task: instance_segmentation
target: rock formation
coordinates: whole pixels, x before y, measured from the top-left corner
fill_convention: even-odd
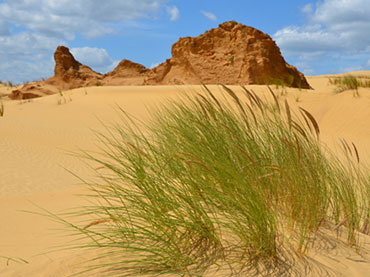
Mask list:
[[[53,94],[57,93],[58,91],[55,87],[51,86],[46,86],[43,84],[27,83],[29,84],[25,84],[22,88],[14,90],[12,92],[8,97],[13,100],[31,99]]]
[[[71,89],[86,86],[90,86],[96,84],[100,79],[102,81],[103,75],[94,71],[90,67],[83,65],[74,58],[67,47],[59,46],[56,50],[54,54],[55,66],[54,72],[54,76],[47,80],[46,79],[46,83],[56,86],[63,90],[67,89]]]
[[[282,81],[288,86],[306,88],[310,88],[303,74],[298,71],[295,67],[287,64],[282,56],[279,48],[270,36],[254,28],[243,25],[234,21],[230,21],[219,25],[219,27],[212,29],[197,37],[189,37],[181,38],[172,47],[172,58],[154,68],[145,81],[145,84],[155,85],[158,84],[222,84],[230,85],[247,84],[261,84]]]
[[[288,86],[303,88],[311,88],[303,75],[295,67],[287,64],[282,56],[279,48],[270,36],[254,28],[232,21],[220,24],[218,28],[214,28],[197,37],[190,37],[180,38],[172,47],[172,57],[151,70],[141,65],[125,59],[121,61],[113,71],[103,75],[94,71],[90,67],[86,66],[75,60],[67,47],[59,46],[54,54],[55,64],[54,76],[44,81],[26,85],[22,88],[15,91],[10,97],[17,99],[22,99],[26,97],[36,97],[51,94],[56,91],[96,85],[149,85],[214,84],[237,85],[276,83],[283,83]],[[46,84],[50,88],[45,88]]]
[[[88,86],[96,85],[103,77],[103,75],[93,71],[90,67],[83,65],[74,58],[67,47],[59,46],[56,50],[54,54],[55,65],[54,76],[44,81],[40,81],[26,84],[21,88],[13,91],[8,97],[12,99],[27,99],[39,97],[57,93],[58,91]]]
[[[104,79],[103,83],[107,85],[144,85],[144,79],[150,71],[149,69],[142,65],[125,59],[123,59],[113,71],[108,73],[104,75]]]

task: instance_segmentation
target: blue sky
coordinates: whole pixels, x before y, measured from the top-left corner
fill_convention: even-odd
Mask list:
[[[76,59],[102,73],[110,71],[124,58],[140,63],[148,67],[153,66],[171,57],[171,46],[181,37],[199,35],[225,21],[232,20],[257,28],[270,35],[278,44],[286,60],[307,75],[312,75],[345,72],[357,70],[370,70],[370,0],[323,0],[319,1],[305,0],[271,0],[267,1],[253,0],[213,1],[171,0],[0,0],[0,80],[17,82],[30,81],[53,75],[54,62],[53,53],[58,45],[65,45],[70,48]]]

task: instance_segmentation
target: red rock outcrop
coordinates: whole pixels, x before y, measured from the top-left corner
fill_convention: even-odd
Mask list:
[[[54,76],[44,81],[40,81],[26,84],[19,89],[13,90],[9,97],[11,99],[27,99],[39,97],[57,93],[58,91],[94,85],[102,79],[104,76],[94,71],[90,67],[83,65],[74,58],[67,47],[58,46],[54,54],[55,63]]]
[[[47,94],[42,94],[41,90],[38,89],[36,90],[34,85],[30,86],[29,85],[25,85],[21,88],[23,89],[17,89],[12,91],[11,94],[8,95],[9,98],[13,100],[19,100],[37,98],[45,95]]]
[[[103,84],[110,85],[144,85],[144,80],[147,75],[150,71],[149,69],[142,65],[131,61],[126,59],[123,59],[114,70],[104,75],[104,79]]]
[[[46,85],[43,80],[39,82],[29,83],[24,85],[21,88],[13,90],[8,96],[10,99],[15,100],[29,99],[41,97],[57,93],[59,89],[51,85]]]
[[[93,85],[103,79],[103,75],[94,71],[88,66],[84,65],[77,61],[75,59],[67,47],[62,46],[58,46],[54,54],[55,66],[54,72],[54,76],[45,81],[48,84],[54,85],[60,89],[64,90]]]
[[[190,37],[180,38],[172,47],[172,57],[150,71],[142,65],[123,59],[113,71],[103,75],[94,71],[89,67],[78,62],[72,55],[67,47],[59,46],[54,53],[55,65],[54,76],[42,82],[35,82],[13,92],[9,97],[16,99],[22,99],[36,97],[51,94],[56,91],[96,85],[159,85],[202,84],[218,84],[233,85],[279,83],[284,82],[287,86],[305,88],[311,88],[303,75],[295,67],[287,64],[282,56],[279,48],[270,36],[254,28],[243,25],[233,21],[220,24],[218,28],[214,28],[197,37]]]
[[[270,36],[254,28],[243,25],[234,21],[230,21],[219,25],[219,27],[212,29],[197,37],[189,37],[181,38],[172,47],[172,58],[154,68],[144,83],[150,85],[165,84],[224,84],[228,85],[247,84],[262,84],[274,82],[282,80],[287,86],[306,88],[310,88],[303,74],[298,71],[295,67],[287,64],[282,56],[279,48]]]

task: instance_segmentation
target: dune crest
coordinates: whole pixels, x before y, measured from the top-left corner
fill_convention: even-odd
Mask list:
[[[78,153],[80,149],[101,152],[93,130],[105,133],[107,131],[101,123],[113,124],[120,121],[117,110],[111,107],[118,106],[145,124],[149,123],[153,115],[152,109],[148,108],[167,104],[170,99],[176,100],[185,92],[192,94],[205,92],[198,86],[138,86],[92,87],[65,91],[63,96],[57,94],[31,101],[10,101],[4,98],[10,91],[10,87],[0,85],[0,92],[3,96],[5,114],[0,120],[1,173],[0,184],[0,220],[4,223],[0,229],[1,255],[12,259],[0,258],[0,277],[21,276],[69,276],[82,270],[83,262],[94,257],[94,253],[80,249],[59,252],[52,251],[54,246],[68,247],[74,238],[67,233],[62,237],[60,231],[65,227],[47,218],[31,212],[41,212],[34,204],[55,214],[68,211],[72,208],[92,205],[83,198],[75,196],[90,194],[83,187],[79,186],[80,182],[70,171],[85,180],[95,181],[87,164],[69,153]],[[278,99],[283,106],[286,100],[294,112],[299,105],[313,115],[321,129],[320,137],[322,141],[339,154],[341,147],[339,138],[344,138],[349,144],[354,143],[358,149],[360,160],[365,166],[370,166],[370,121],[365,119],[370,117],[369,100],[370,88],[359,88],[360,97],[353,97],[353,92],[349,90],[338,94],[334,94],[335,85],[328,83],[328,78],[341,75],[306,77],[313,90],[302,90],[287,88],[285,94]],[[346,245],[346,227],[337,225],[334,231],[326,230],[316,236],[317,248],[307,253],[307,258],[314,263],[315,267],[300,274],[307,276],[343,276],[368,277],[370,270],[370,237],[365,235],[359,236],[360,249]],[[252,89],[263,99],[272,99],[266,86],[247,86],[248,90]],[[223,96],[219,86],[208,86],[215,96]],[[229,275],[221,271],[207,275],[214,277]],[[227,86],[236,90],[238,96],[244,94],[239,87]],[[279,93],[283,90],[272,85],[274,92]],[[298,256],[294,255],[290,257],[299,264]],[[363,71],[363,75],[370,76],[370,71]],[[17,258],[22,258],[30,263],[26,264]],[[64,96],[67,102],[59,102]],[[93,276],[87,273],[80,276]],[[358,76],[358,72],[352,74]]]

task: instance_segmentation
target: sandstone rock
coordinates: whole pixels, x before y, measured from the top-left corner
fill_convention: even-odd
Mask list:
[[[45,83],[53,85],[63,90],[93,85],[103,79],[103,75],[93,71],[89,66],[83,65],[74,58],[67,47],[62,46],[58,46],[54,54],[55,66],[54,72],[54,76],[45,81],[47,82]]]
[[[144,85],[144,80],[147,75],[150,71],[149,69],[142,65],[131,61],[126,59],[123,59],[114,70],[104,75],[104,79],[103,83],[106,85]]]
[[[54,55],[55,63],[54,76],[47,80],[46,83],[53,85],[63,90],[87,86],[114,85],[143,85],[145,77],[150,70],[143,66],[125,59],[121,61],[117,67],[113,71],[103,75],[94,71],[89,67],[78,62],[72,55],[67,47],[59,46]]]
[[[46,86],[46,87],[41,84],[33,83],[29,83],[31,84],[26,84],[22,87],[19,89],[13,90],[8,96],[10,99],[15,100],[20,100],[36,98],[48,95],[54,94],[57,90],[55,88]]]
[[[142,74],[149,73],[147,72],[151,71],[144,66],[140,64],[132,62],[132,61],[125,59],[123,59],[113,71],[106,74],[105,73],[105,77],[133,77],[142,76]]]
[[[212,29],[197,37],[189,37],[181,38],[172,47],[172,58],[161,64],[152,70],[144,83],[149,85],[166,84],[224,84],[228,85],[247,84],[260,84],[271,83],[282,81],[288,86],[305,88],[310,88],[303,74],[298,71],[295,67],[287,64],[282,56],[279,48],[270,36],[256,29],[238,23],[233,21],[220,24],[218,28]]]
[[[36,93],[28,92],[21,91],[23,90],[21,89],[16,89],[18,90],[13,90],[11,94],[8,95],[9,98],[13,100],[18,100],[29,99],[41,97],[42,96]]]
[[[212,29],[197,37],[190,37],[180,38],[172,47],[172,57],[151,70],[141,65],[125,59],[121,61],[113,71],[103,75],[94,71],[89,67],[78,62],[72,55],[67,47],[59,46],[54,53],[55,65],[54,76],[44,81],[31,84],[14,91],[10,97],[14,99],[23,99],[47,95],[62,90],[77,88],[85,86],[106,85],[171,85],[194,84],[216,84],[233,85],[279,83],[283,83],[288,86],[304,88],[311,88],[303,75],[295,67],[287,64],[282,56],[279,48],[270,36],[254,28],[243,25],[233,21],[220,24],[218,28]]]

